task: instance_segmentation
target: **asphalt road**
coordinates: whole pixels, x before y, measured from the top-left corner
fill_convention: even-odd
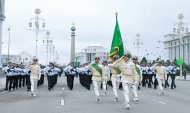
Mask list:
[[[58,79],[58,83],[52,91],[48,91],[47,86],[47,81],[45,78],[45,84],[38,89],[38,93],[36,97],[32,97],[29,92],[26,91],[26,88],[20,88],[15,91],[11,92],[0,92],[0,113],[189,113],[190,111],[189,103],[190,103],[190,80],[176,80],[177,88],[173,90],[169,88],[164,89],[165,91],[164,95],[159,95],[157,90],[152,89],[148,88],[142,88],[138,91],[139,97],[139,102],[133,102],[132,100],[130,104],[132,109],[128,110],[124,109],[123,99],[124,99],[123,93],[120,89],[119,94],[119,102],[113,102],[114,97],[113,95],[112,88],[108,86],[108,91],[106,96],[101,95],[101,100],[99,103],[95,102],[95,96],[93,90],[93,84],[91,87],[91,91],[87,90],[79,84],[78,78],[75,78],[75,82],[73,91],[71,91],[67,88],[66,83],[65,76]],[[64,105],[61,105],[61,100],[64,100]],[[62,90],[63,86],[66,89]]]

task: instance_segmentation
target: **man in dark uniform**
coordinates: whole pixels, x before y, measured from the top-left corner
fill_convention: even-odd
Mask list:
[[[7,90],[11,91],[13,80],[13,74],[14,68],[11,62],[9,62],[7,66],[2,69],[5,73],[6,75],[6,82],[5,89],[7,92]]]
[[[67,74],[66,73],[67,77],[67,84],[70,90],[72,90],[73,89],[74,77],[76,73],[76,68],[74,66],[74,62],[71,62],[64,70]]]
[[[169,69],[169,73],[171,77],[172,82],[171,83],[171,89],[176,88],[175,79],[177,71],[178,70],[180,69],[174,64],[176,63],[172,62],[172,64],[168,67]]]

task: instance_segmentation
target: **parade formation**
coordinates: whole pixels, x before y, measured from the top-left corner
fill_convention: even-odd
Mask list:
[[[120,58],[116,56],[112,57],[116,60],[112,63],[107,63],[110,61],[101,61],[100,57],[96,56],[94,60],[90,63],[85,65],[81,65],[80,67],[75,67],[73,61],[67,66],[63,68],[56,66],[51,61],[47,67],[39,65],[36,57],[33,58],[33,62],[27,66],[19,65],[9,62],[7,66],[2,69],[6,74],[6,85],[5,90],[11,92],[19,88],[27,86],[25,90],[30,91],[32,96],[37,96],[37,87],[44,84],[44,78],[47,78],[47,82],[48,84],[47,88],[49,91],[53,91],[53,87],[56,85],[58,77],[60,76],[64,70],[64,74],[67,78],[67,84],[70,90],[73,90],[74,84],[74,79],[78,78],[81,85],[90,90],[91,85],[93,84],[95,96],[95,101],[100,103],[101,99],[100,96],[101,94],[105,96],[107,95],[107,87],[112,87],[113,91],[113,101],[116,102],[120,101],[124,101],[124,105],[126,109],[130,110],[130,98],[132,98],[132,101],[139,101],[137,90],[141,91],[139,90],[144,87],[151,88],[158,89],[158,94],[164,94],[164,87],[171,86],[171,89],[175,89],[177,87],[175,83],[175,79],[177,72],[179,69],[174,62],[166,66],[163,65],[164,62],[160,60],[160,59],[152,63],[144,64],[139,64],[137,56],[133,56],[129,51],[126,51],[123,57]],[[119,88],[120,83],[122,84],[122,88],[124,96],[124,100],[120,100],[117,92]],[[171,83],[168,83],[168,78],[171,78]],[[130,96],[130,90],[133,93]],[[102,92],[99,91],[102,89]],[[166,84],[165,86],[166,82],[168,86]]]
[[[173,99],[170,104],[172,109],[178,106],[180,103],[175,104],[171,104],[175,99],[176,97],[171,94],[172,93],[179,89],[179,92],[182,92],[179,82],[176,82],[176,77],[184,75],[184,80],[186,80],[186,76],[190,69],[188,66],[190,61],[190,45],[190,32],[189,32],[186,24],[182,21],[184,17],[181,13],[178,16],[179,21],[173,29],[173,34],[170,34],[163,36],[169,40],[163,41],[165,47],[168,51],[168,58],[165,58],[165,53],[164,49],[161,53],[153,50],[157,55],[150,56],[154,58],[146,58],[155,53],[142,53],[145,55],[143,56],[139,54],[139,47],[144,43],[139,40],[140,34],[137,34],[137,38],[134,43],[130,41],[126,43],[122,38],[118,20],[118,13],[115,13],[115,27],[113,37],[105,38],[106,42],[108,38],[111,42],[108,53],[107,48],[101,47],[96,45],[88,51],[88,49],[84,49],[84,52],[79,53],[75,53],[75,33],[76,29],[74,23],[72,23],[71,32],[71,38],[70,61],[58,62],[59,56],[53,43],[53,39],[49,37],[50,33],[48,30],[45,30],[45,19],[40,17],[41,10],[38,7],[35,11],[35,17],[30,19],[29,24],[30,30],[36,32],[35,49],[35,55],[28,55],[31,59],[18,57],[19,60],[16,64],[16,58],[11,59],[9,54],[10,38],[8,42],[8,53],[6,63],[2,63],[1,46],[0,49],[0,69],[3,73],[0,79],[5,78],[5,87],[0,94],[13,94],[11,96],[20,91],[20,98],[25,99],[29,102],[37,102],[32,104],[40,108],[41,108],[40,104],[48,104],[44,101],[50,97],[55,97],[56,101],[61,98],[60,105],[63,106],[70,102],[63,100],[66,98],[72,100],[76,99],[74,104],[78,104],[80,109],[89,108],[88,104],[93,106],[94,109],[99,109],[99,105],[104,109],[106,104],[111,103],[113,106],[118,105],[125,111],[130,112],[136,108],[135,104],[144,105],[143,100],[147,102],[148,107],[143,109],[148,109],[154,106],[159,106],[155,104],[151,104],[150,100],[158,103],[164,106],[169,103],[163,101],[167,96]],[[45,31],[47,36],[42,40],[46,47],[46,54],[44,54],[41,48],[38,53],[38,34]],[[4,12],[4,6],[5,0],[0,0],[0,41],[2,41],[1,30],[2,23],[5,19]],[[138,52],[133,52],[128,43],[137,46]],[[64,49],[68,49],[68,45],[64,45],[61,41],[61,51]],[[153,110],[160,113],[162,108],[155,109]],[[62,56],[65,61],[66,52],[63,52]],[[53,106],[58,104],[53,103],[54,99],[50,99]],[[178,95],[179,99],[175,100],[180,101],[184,99]],[[154,46],[150,41],[147,45]],[[80,106],[81,103],[85,103],[86,106]],[[42,103],[37,103],[40,99],[42,99]],[[46,63],[43,62],[45,56],[46,56]],[[97,39],[99,41],[104,41],[104,39]],[[80,92],[80,94],[76,94],[76,90]],[[151,91],[151,94],[145,94],[149,91]],[[2,99],[6,104],[6,98]],[[9,39],[10,37],[10,26],[9,28]],[[56,107],[48,106],[51,109]],[[81,41],[85,44],[89,42]],[[10,108],[13,108],[12,103],[11,103]],[[42,29],[40,28],[40,24],[42,24]],[[32,106],[30,103],[26,106]],[[96,110],[90,110],[96,113]],[[187,96],[190,94],[183,93]],[[46,98],[43,94],[48,95]],[[32,25],[34,20],[35,25]],[[85,94],[88,94],[89,99]],[[158,46],[157,49],[162,48]],[[158,98],[151,98],[154,96]],[[39,52],[42,56],[38,55]],[[170,95],[167,91],[171,92]],[[95,40],[91,40],[92,43]],[[58,95],[58,89],[60,93]],[[45,91],[42,93],[39,91]],[[118,112],[120,109],[116,109]],[[177,29],[175,28],[177,24]],[[76,98],[78,96],[78,101]],[[108,96],[110,96],[108,101]]]

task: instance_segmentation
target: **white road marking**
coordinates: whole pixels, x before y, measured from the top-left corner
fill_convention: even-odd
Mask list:
[[[64,107],[65,102],[64,99],[61,99],[60,103],[62,107],[63,105]]]
[[[165,104],[163,105],[168,104],[164,102],[156,99],[152,99],[152,100],[161,104]]]

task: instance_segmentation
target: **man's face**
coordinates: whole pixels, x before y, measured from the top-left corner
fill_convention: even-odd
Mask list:
[[[36,59],[34,59],[33,62],[35,64],[37,64],[38,60]]]
[[[72,61],[70,65],[73,66],[74,66],[74,63]]]
[[[137,64],[138,61],[137,60],[133,60],[133,63],[136,64]]]
[[[125,61],[128,61],[129,60],[129,56],[125,55],[124,58]]]
[[[98,65],[99,62],[99,59],[97,58],[96,57],[95,61]]]

